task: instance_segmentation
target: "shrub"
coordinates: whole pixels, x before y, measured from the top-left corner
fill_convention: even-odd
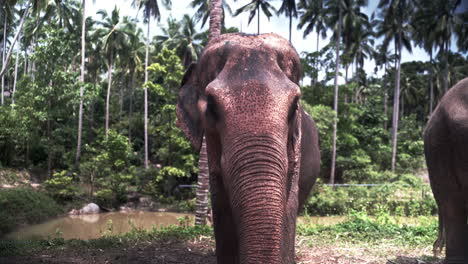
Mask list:
[[[433,215],[437,212],[437,207],[429,187],[427,184],[410,185],[403,181],[400,181],[395,183],[378,186],[367,187],[363,186],[335,187],[319,184],[314,187],[311,196],[305,206],[305,210],[310,214],[323,216],[328,215],[345,215],[355,210],[369,214],[374,215],[384,212],[394,215],[404,216]]]
[[[55,199],[55,200],[60,202],[67,201],[71,200],[77,196],[77,189],[74,185],[73,180],[73,175],[65,170],[60,172],[54,173],[52,178],[44,182],[45,188],[49,195]]]
[[[51,198],[44,193],[36,191],[31,188],[20,188],[16,189],[0,190],[0,235],[4,234],[10,231],[15,227],[22,224],[31,224],[40,222],[50,217],[52,217],[62,213],[62,211],[58,204]]]

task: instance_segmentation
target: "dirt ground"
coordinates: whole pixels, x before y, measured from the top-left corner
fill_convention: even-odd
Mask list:
[[[29,264],[39,263],[70,264],[94,263],[99,264],[122,264],[126,263],[133,264],[217,264],[214,252],[214,242],[209,238],[201,238],[188,242],[164,242],[143,243],[125,248],[97,249],[73,249],[38,252],[30,256],[23,256],[0,258],[0,264],[18,264],[22,263]],[[296,264],[303,264],[384,264],[442,264],[441,260],[432,258],[430,248],[418,249],[399,248],[384,243],[377,245],[324,245],[312,246],[307,238],[298,237],[296,249]]]

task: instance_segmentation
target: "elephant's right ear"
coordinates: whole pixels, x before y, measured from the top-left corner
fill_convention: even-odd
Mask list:
[[[184,133],[191,142],[197,153],[200,149],[202,141],[203,131],[200,115],[197,105],[199,94],[199,90],[197,86],[196,75],[196,70],[197,64],[193,62],[189,67],[184,76],[182,81],[178,99],[176,111],[177,117],[177,125]]]

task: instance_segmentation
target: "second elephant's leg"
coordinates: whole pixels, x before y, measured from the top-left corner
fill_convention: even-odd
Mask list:
[[[466,251],[466,241],[468,238],[466,237],[467,225],[467,215],[465,209],[464,195],[460,192],[455,191],[446,196],[443,213],[444,225],[446,229],[446,264],[464,264],[468,263],[465,259]]]

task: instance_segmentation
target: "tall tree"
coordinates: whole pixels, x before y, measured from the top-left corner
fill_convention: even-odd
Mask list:
[[[114,61],[117,54],[125,45],[125,39],[128,34],[127,30],[128,24],[125,24],[123,20],[120,18],[119,11],[116,6],[115,6],[110,16],[106,10],[99,10],[98,13],[102,16],[102,21],[97,22],[103,27],[98,30],[99,34],[103,37],[104,44],[106,52],[108,71],[108,83],[106,101],[105,133],[108,134],[109,127],[110,113],[110,99],[112,83],[112,74]]]
[[[83,113],[83,97],[84,93],[85,71],[85,62],[86,40],[86,17],[85,12],[86,0],[82,0],[82,9],[81,42],[81,55],[80,80],[81,84],[80,89],[80,98],[79,109],[78,124],[77,147],[75,159],[76,166],[78,167],[81,154],[82,127]]]
[[[304,38],[308,35],[315,29],[317,36],[316,49],[317,53],[319,51],[319,47],[320,35],[322,39],[327,38],[327,33],[326,16],[324,2],[323,0],[301,0],[298,5],[299,10],[300,14],[300,18],[298,28],[301,29],[305,26],[303,36]]]
[[[205,35],[196,31],[194,19],[186,14],[179,23],[172,18],[168,18],[168,26],[162,28],[163,35],[155,36],[156,43],[169,49],[175,49],[181,59],[184,66],[187,69],[193,61],[196,61],[202,49],[202,41]]]
[[[391,169],[393,173],[396,167],[397,147],[398,125],[399,121],[400,93],[400,76],[401,54],[403,47],[412,52],[409,33],[412,31],[410,23],[414,6],[412,0],[380,0],[378,7],[382,9],[380,16],[382,19],[378,26],[378,35],[385,37],[382,45],[387,48],[392,39],[395,47],[395,66],[396,70],[395,79],[395,85],[393,103],[392,132],[392,154]]]
[[[194,17],[196,22],[202,22],[201,24],[201,28],[203,28],[207,21],[210,15],[210,0],[192,0],[189,6],[194,9],[196,9],[195,15]],[[230,15],[232,15],[232,11],[229,5],[230,4],[227,4],[226,0],[222,0],[222,24],[224,25],[225,12],[227,11]]]
[[[148,81],[149,49],[149,44],[150,40],[149,36],[150,28],[150,22],[152,17],[156,18],[159,22],[160,18],[160,10],[158,0],[133,0],[133,5],[138,7],[139,10],[143,8],[143,15],[144,21],[147,25],[147,32],[145,64],[145,77],[144,82],[147,83]],[[144,87],[144,148],[145,156],[144,160],[145,168],[148,169],[149,165],[148,139],[148,94],[146,84]],[[170,9],[171,0],[163,0],[163,5]]]
[[[300,16],[298,27],[300,30],[305,26],[303,37],[304,38],[308,35],[315,29],[317,35],[316,46],[316,52],[319,52],[319,48],[320,36],[322,39],[327,37],[326,15],[325,11],[324,0],[301,0],[298,5]],[[317,83],[317,77],[312,79],[312,83]],[[317,67],[317,61],[313,67]]]
[[[251,0],[251,2],[237,9],[233,16],[235,16],[239,15],[241,13],[245,12],[249,12],[249,16],[248,23],[249,25],[255,15],[257,15],[258,23],[258,30],[257,34],[260,34],[260,9],[262,9],[263,13],[267,16],[268,20],[272,15],[272,11],[276,13],[276,9],[267,1],[269,0]]]
[[[367,17],[360,10],[361,6],[367,5],[367,0],[327,0],[325,6],[325,11],[329,18],[326,25],[334,31],[332,38],[335,42],[336,46],[336,59],[334,89],[334,106],[335,116],[333,126],[332,153],[331,168],[329,181],[333,185],[335,181],[336,159],[337,124],[339,92],[338,81],[340,62],[340,44],[346,35],[343,34],[343,28],[346,32],[353,29],[353,27],[357,24],[363,23],[362,20]]]
[[[433,52],[436,45],[436,35],[433,29],[436,28],[436,20],[434,19],[435,15],[436,1],[431,1],[419,0],[416,1],[417,11],[416,11],[412,21],[412,24],[415,30],[413,30],[413,38],[416,44],[421,47],[429,54],[430,60],[428,65],[429,67],[429,116],[431,115],[434,107],[434,92],[433,69],[434,71],[433,62]]]
[[[292,20],[293,16],[295,19],[297,16],[297,11],[296,0],[283,0],[280,9],[278,10],[278,14],[285,14],[289,19],[289,42],[292,42]]]
[[[205,136],[203,136],[202,145],[200,151],[198,166],[199,166],[198,182],[197,184],[198,186],[196,195],[197,203],[197,207],[195,219],[195,224],[200,225],[206,224],[206,220],[208,211],[208,192],[210,184],[209,181],[209,166],[207,157],[206,142]],[[209,36],[209,42],[217,38],[221,35],[221,31],[222,13],[221,0],[211,0],[210,13]]]
[[[0,73],[0,77],[4,78],[3,77],[5,73],[9,63],[16,41],[17,41],[21,31],[24,23],[29,13],[30,9],[30,2],[28,1],[24,10],[16,33],[13,40],[10,45],[10,47],[6,56],[3,61],[2,66]],[[1,99],[1,103],[3,106],[4,97],[3,93],[3,89],[2,90]]]
[[[342,0],[329,0],[326,5],[327,13],[338,14],[336,24],[337,22],[338,27],[334,33],[335,35],[335,43],[336,47],[335,58],[336,60],[335,65],[334,94],[334,101],[333,105],[334,113],[333,129],[332,150],[332,156],[331,167],[330,178],[329,180],[330,184],[335,184],[336,153],[337,132],[338,112],[338,91],[339,93],[338,84],[339,71],[340,59],[340,54],[339,54],[341,39],[343,19],[342,20],[343,12],[343,8],[344,4]],[[329,21],[329,26],[333,28],[331,20]]]

